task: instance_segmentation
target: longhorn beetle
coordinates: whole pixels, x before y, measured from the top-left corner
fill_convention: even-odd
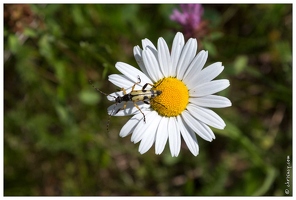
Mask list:
[[[133,102],[134,106],[142,113],[144,120],[146,124],[146,120],[145,115],[136,103],[140,101],[141,101],[147,104],[151,104],[150,103],[149,101],[162,93],[162,92],[163,91],[150,89],[151,90],[146,90],[146,87],[149,85],[153,87],[151,88],[155,88],[155,86],[149,83],[147,83],[143,86],[141,90],[134,90],[135,86],[140,84],[141,80],[139,76],[137,77],[139,82],[137,82],[133,85],[131,89],[132,89],[130,93],[126,93],[126,89],[122,88],[121,89],[123,92],[123,96],[114,97],[109,94],[107,94],[96,88],[92,85],[94,89],[103,94],[106,96],[110,96],[114,98],[115,100],[115,104],[113,109],[110,115],[109,116],[107,124],[107,132],[109,129],[109,124],[110,118],[113,114],[117,114],[120,110],[125,110],[128,102]],[[117,104],[122,102],[126,102],[125,103],[122,108],[120,108],[114,113],[114,110]],[[89,82],[91,83],[90,79]],[[158,103],[161,105],[163,104]]]

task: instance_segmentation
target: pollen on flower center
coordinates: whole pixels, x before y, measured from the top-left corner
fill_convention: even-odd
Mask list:
[[[150,103],[152,108],[157,111],[160,115],[168,117],[178,116],[180,114],[185,110],[189,101],[189,94],[187,86],[181,81],[176,78],[172,77],[168,77],[158,81],[158,82],[153,85],[155,86],[154,90],[160,90],[162,93],[158,96],[153,99],[152,99]]]

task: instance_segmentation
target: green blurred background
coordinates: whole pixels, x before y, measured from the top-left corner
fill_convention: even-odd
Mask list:
[[[106,110],[111,104],[104,96],[94,90],[88,80],[92,80],[94,85],[107,93],[117,90],[107,79],[108,75],[118,72],[114,66],[117,61],[125,62],[137,67],[133,54],[133,46],[141,44],[141,39],[148,38],[156,45],[158,37],[164,37],[170,48],[176,31],[182,31],[182,27],[168,18],[177,5],[135,5],[131,4],[121,5],[20,5],[6,4],[4,8],[4,195],[202,195],[206,196],[225,195],[285,195],[287,167],[287,156],[292,156],[292,5],[271,4],[253,5],[203,5],[205,12],[203,18],[206,22],[205,33],[198,35],[199,50],[204,49],[210,51],[207,65],[220,60],[226,68],[218,78],[230,79],[231,86],[220,94],[229,98],[232,102],[232,107],[221,109],[213,109],[226,121],[226,128],[222,130],[213,129],[217,138],[210,143],[199,138],[200,154],[195,158],[183,142],[180,154],[177,158],[172,158],[167,145],[162,155],[155,155],[154,146],[144,155],[138,154],[138,144],[130,143],[130,136],[123,138],[119,137],[120,129],[130,117],[111,117],[110,132],[106,130],[108,116]]]

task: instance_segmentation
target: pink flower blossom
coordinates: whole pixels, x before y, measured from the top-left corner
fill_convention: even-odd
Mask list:
[[[181,12],[178,9],[174,9],[172,14],[170,17],[170,19],[177,22],[181,24],[184,30],[185,34],[185,35],[194,33],[197,28],[198,30],[198,28],[202,21],[202,17],[204,10],[201,4],[180,4]]]

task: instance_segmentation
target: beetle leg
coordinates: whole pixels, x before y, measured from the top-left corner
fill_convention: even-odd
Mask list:
[[[123,88],[120,89],[122,90],[124,95],[126,95],[126,90]]]
[[[146,92],[145,88],[149,85],[153,87],[155,86],[151,85],[153,84],[147,83],[142,87],[142,91],[145,92]]]
[[[141,83],[141,80],[139,76],[138,75],[138,79],[139,81],[135,83],[132,87],[132,90],[130,91],[134,91],[134,89],[136,85]]]
[[[120,108],[114,113],[116,114],[121,110],[125,110],[126,108],[127,103],[126,101],[122,108]]]
[[[141,81],[140,76],[138,75],[137,77],[139,81],[140,84]]]
[[[144,122],[146,123],[146,120],[145,115],[134,101],[134,106],[141,112],[144,118]]]

